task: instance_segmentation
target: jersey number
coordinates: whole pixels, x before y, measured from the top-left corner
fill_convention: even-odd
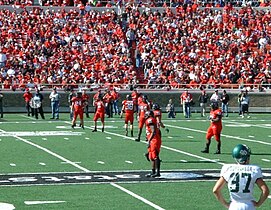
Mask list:
[[[240,178],[243,179],[245,178],[246,182],[244,188],[245,189],[241,189],[243,193],[250,193],[249,186],[250,186],[251,178],[251,174],[249,173],[233,173],[229,176],[232,178],[231,184],[232,188],[230,191],[231,192],[237,192],[235,193],[239,192],[240,188]]]

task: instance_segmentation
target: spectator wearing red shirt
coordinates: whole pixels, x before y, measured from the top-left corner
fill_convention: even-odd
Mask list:
[[[118,101],[120,97],[119,91],[118,93],[117,90],[114,88],[111,94],[113,98],[113,110],[115,115],[120,114],[118,106]]]
[[[30,116],[30,113],[33,118],[34,114],[34,111],[32,107],[30,106],[30,102],[33,96],[28,87],[26,90],[25,88],[25,94],[24,92],[23,97],[25,102],[25,106],[27,111],[27,115]]]

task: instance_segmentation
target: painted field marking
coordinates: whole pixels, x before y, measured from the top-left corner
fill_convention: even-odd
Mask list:
[[[267,162],[271,162],[271,160],[267,159],[262,159],[262,161]]]
[[[0,209],[3,210],[14,210],[15,208],[16,207],[12,204],[6,203],[0,203]]]
[[[271,199],[271,195],[269,195],[268,198]]]
[[[111,140],[109,139],[113,139],[110,137],[106,137],[106,139]]]
[[[255,136],[250,135],[247,137],[251,138],[255,138]]]
[[[69,140],[69,138],[65,137],[64,140]]]
[[[129,164],[133,164],[133,162],[131,161],[126,161],[128,160],[124,161]]]
[[[25,201],[23,202],[27,205],[31,205],[46,204],[53,204],[64,203],[67,201]]]
[[[12,136],[10,137],[17,136],[78,136],[83,134],[83,132],[64,131],[21,131],[15,132],[17,131],[7,132],[4,131],[0,133],[0,136]]]
[[[97,161],[98,164],[100,164],[104,165],[106,163],[102,161]]]
[[[168,136],[167,138],[172,139],[173,137],[172,136]]]
[[[46,164],[42,162],[38,163],[43,166],[47,165]]]
[[[214,163],[221,164],[219,165],[224,165],[224,163],[216,161],[211,159],[205,158],[201,156],[195,155],[191,153],[186,152],[184,151],[169,147],[162,145],[161,147],[165,149],[179,153],[184,154],[188,156],[194,157],[198,159],[205,160],[203,161],[208,161]],[[109,134],[115,136],[122,137],[124,139],[134,140],[132,141],[136,140],[135,139],[131,137],[125,136],[121,134],[113,133],[108,131],[104,131],[104,133]],[[141,141],[137,143],[142,143],[147,144],[147,142],[145,141]],[[93,126],[89,127],[86,126],[85,128],[90,128],[90,129],[94,128]],[[101,132],[101,130],[99,129],[97,130]],[[68,121],[65,122],[70,124],[70,122],[66,122]],[[168,126],[171,127],[175,127],[173,126]],[[177,125],[176,127],[178,128]]]
[[[79,161],[76,162],[75,160],[73,163],[78,164],[82,163]],[[70,164],[66,162],[65,162],[61,162],[61,164]]]
[[[158,210],[164,210],[163,208],[155,204],[140,196],[122,187],[121,186],[114,183],[109,183],[113,186],[130,195],[133,197],[137,198],[138,200],[142,200],[141,201]]]
[[[271,143],[262,141],[255,140],[244,138],[242,138],[238,136],[234,136],[222,134],[220,135],[227,138],[230,138],[242,141],[252,142],[266,145],[270,145],[271,147]],[[201,133],[206,133],[206,131],[199,130],[195,129],[189,128],[178,126],[171,125],[165,124],[165,126],[166,126],[179,129],[184,130],[185,130]]]
[[[185,160],[180,160],[180,162],[184,162],[185,163],[189,161]]]
[[[55,153],[39,145],[26,140],[18,136],[14,135],[13,137],[17,139],[22,141],[23,142],[35,147],[61,160],[70,164],[76,168],[77,168],[85,172],[92,172],[86,168],[83,167],[63,157],[62,156]],[[133,197],[136,198],[141,201],[157,209],[163,210],[164,209],[159,206],[138,195],[124,188],[117,184],[113,183],[111,183],[111,185],[127,193]],[[5,132],[4,130],[0,129],[1,134],[2,133]]]
[[[191,136],[187,136],[187,138],[193,139],[195,137]]]
[[[85,137],[86,141],[87,140],[91,139],[89,137]]]
[[[14,163],[10,163],[10,166],[15,167],[17,165]]]

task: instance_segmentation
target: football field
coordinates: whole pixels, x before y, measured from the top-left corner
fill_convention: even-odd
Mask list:
[[[159,209],[216,210],[225,208],[213,197],[212,189],[219,176],[220,170],[223,164],[234,162],[231,153],[233,147],[240,143],[248,145],[252,149],[251,164],[256,164],[262,167],[265,181],[271,189],[271,121],[270,114],[251,114],[251,118],[240,118],[236,113],[223,118],[222,145],[222,154],[216,156],[216,143],[213,139],[209,154],[204,154],[200,152],[205,146],[205,134],[210,122],[198,114],[193,114],[191,119],[186,119],[179,112],[175,119],[167,119],[164,114],[163,122],[170,131],[166,133],[162,128],[161,169],[161,178],[146,178],[145,175],[150,172],[151,166],[143,155],[147,150],[147,144],[142,136],[141,142],[135,142],[133,137],[124,135],[124,120],[117,115],[113,118],[106,118],[105,132],[101,132],[98,126],[98,132],[92,132],[93,126],[92,118],[85,118],[85,130],[79,127],[71,128],[71,122],[68,114],[60,114],[60,120],[49,120],[50,114],[45,114],[46,120],[35,119],[24,114],[7,114],[0,121],[0,152],[1,156],[0,165],[0,210],[16,209],[83,210],[110,209]],[[271,210],[271,195],[259,210]],[[260,190],[255,186],[255,198],[259,197]],[[134,134],[137,135],[137,122],[134,127]],[[226,188],[223,192],[228,200],[229,198]]]

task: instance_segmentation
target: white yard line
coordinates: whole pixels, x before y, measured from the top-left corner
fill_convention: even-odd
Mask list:
[[[202,156],[195,155],[191,153],[186,152],[184,151],[169,147],[162,145],[161,147],[165,149],[179,153],[184,154],[188,156],[197,158],[201,160],[207,161],[215,163],[222,165],[224,165],[224,163],[214,160],[202,157]],[[105,130],[104,133],[120,137],[131,140],[133,140],[134,142],[135,138],[126,136],[124,135],[111,132]],[[142,143],[147,144],[147,142],[145,141],[141,141],[139,142],[135,142],[138,143]],[[92,127],[84,126],[86,127],[84,128],[94,128]],[[66,121],[65,123],[71,124],[71,123]],[[96,130],[100,131],[102,130],[98,129]],[[168,127],[170,127],[169,125]]]
[[[89,172],[91,171],[87,169],[74,162],[67,159],[62,156],[55,153],[41,146],[31,142],[25,139],[15,135],[13,137],[21,141],[37,148],[65,162],[70,164],[76,168],[77,168],[85,172]],[[155,208],[156,209],[162,210],[164,209],[155,204],[140,196],[124,188],[117,184],[113,183],[111,183],[111,186],[113,186],[121,190],[122,191],[127,193],[133,197]],[[0,132],[5,132],[4,130],[0,129]]]
[[[266,142],[262,141],[255,140],[246,138],[239,137],[237,136],[233,136],[229,135],[221,134],[221,136],[234,139],[242,141],[252,142],[266,145],[270,145],[271,147],[271,143]],[[178,129],[191,131],[201,133],[206,133],[206,131],[199,130],[195,129],[189,128],[178,126],[171,125],[165,124],[165,126]]]
[[[143,202],[156,209],[160,210],[164,210],[165,209],[155,204],[140,196],[124,188],[119,185],[118,185],[115,183],[109,183],[113,186],[130,195],[133,197],[137,198],[137,199],[142,201]]]

